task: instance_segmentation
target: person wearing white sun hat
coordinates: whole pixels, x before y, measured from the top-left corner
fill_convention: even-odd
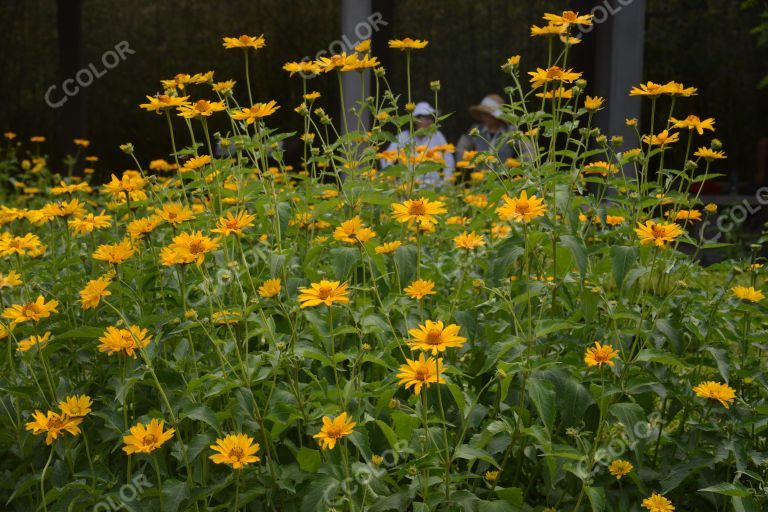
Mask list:
[[[515,127],[508,124],[502,117],[503,98],[496,94],[488,94],[478,105],[474,105],[469,108],[470,115],[480,124],[475,124],[468,132],[461,136],[456,146],[456,158],[464,161],[464,152],[469,151],[489,151],[496,154],[501,162],[509,158],[527,158],[529,154],[520,154],[530,151],[526,144],[521,144],[519,150],[509,144],[504,144],[497,147],[497,143],[507,137],[508,132],[515,131]]]
[[[414,149],[421,146],[431,149],[448,145],[447,140],[442,132],[433,126],[438,114],[428,102],[423,101],[416,104],[413,111],[415,132],[413,137],[408,129],[404,129],[398,134],[397,141],[390,144],[386,152],[390,152],[405,148],[412,143]],[[451,178],[455,164],[453,153],[444,150],[441,155],[445,163],[442,173],[435,171],[421,175],[417,178],[422,185],[438,186]],[[382,161],[382,167],[386,167],[390,162]]]

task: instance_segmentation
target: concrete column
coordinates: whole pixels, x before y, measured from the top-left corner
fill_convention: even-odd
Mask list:
[[[342,40],[346,46],[350,45],[346,50],[348,54],[354,51],[353,46],[362,40],[371,37],[371,31],[369,19],[372,13],[371,0],[342,0],[341,7],[341,18]],[[342,81],[344,93],[344,103],[348,112],[341,112],[341,115],[346,115],[347,123],[350,131],[358,130],[357,118],[350,110],[361,100],[370,95],[370,70],[366,70],[362,76],[366,87],[362,88],[360,72],[347,72],[342,74]],[[364,116],[363,121],[365,125],[359,128],[365,131],[369,125],[368,116]]]
[[[646,0],[604,0],[591,10],[595,26],[594,35],[597,39],[595,73],[595,92],[607,99],[607,109],[599,112],[596,118],[597,124],[606,135],[623,135],[627,143],[627,148],[631,148],[634,135],[633,131],[626,127],[625,119],[630,118],[640,119],[642,103],[640,97],[629,97],[630,88],[644,81],[643,70]]]

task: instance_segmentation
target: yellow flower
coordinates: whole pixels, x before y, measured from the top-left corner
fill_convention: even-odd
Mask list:
[[[593,112],[599,109],[603,106],[604,102],[604,98],[598,96],[594,97],[588,95],[585,100],[584,105],[587,111]]]
[[[466,338],[458,336],[460,328],[457,324],[452,324],[445,326],[442,321],[434,322],[428,320],[417,328],[408,330],[412,338],[407,342],[410,348],[431,352],[433,356],[444,351],[448,348],[460,348],[466,342]]]
[[[281,280],[278,278],[267,279],[259,288],[258,291],[260,296],[264,298],[269,298],[277,296],[281,290]]]
[[[543,85],[551,82],[562,83],[571,83],[579,79],[582,75],[582,73],[574,72],[570,69],[563,70],[558,66],[553,66],[547,69],[537,68],[536,72],[528,72],[531,77],[531,81],[533,88],[537,88]]]
[[[735,400],[735,390],[728,385],[713,381],[706,381],[693,388],[693,390],[698,397],[719,401],[727,410],[729,408],[729,404]]]
[[[309,75],[313,75],[318,74],[322,71],[320,66],[316,63],[311,61],[303,61],[299,62],[289,62],[285,64],[282,69],[290,73],[290,76],[292,76],[296,73],[300,73]]]
[[[119,264],[125,261],[135,254],[136,250],[129,239],[127,239],[115,244],[104,244],[97,247],[92,256],[95,260],[104,261],[113,264]]]
[[[403,290],[410,297],[417,300],[420,300],[429,295],[437,294],[434,290],[435,283],[432,281],[419,279],[413,282]]]
[[[237,82],[233,80],[228,80],[226,81],[218,82],[213,84],[212,87],[213,91],[218,93],[225,94],[231,92]]]
[[[46,444],[51,445],[53,441],[66,432],[75,436],[79,434],[80,430],[78,426],[82,423],[82,418],[71,418],[64,414],[59,414],[53,411],[47,411],[47,414],[37,410],[33,414],[34,421],[26,423],[25,428],[30,431],[35,435],[46,433]]]
[[[69,220],[68,223],[73,232],[79,235],[85,235],[94,231],[94,229],[99,229],[108,228],[111,224],[112,216],[102,214],[96,215],[89,213],[86,216]]]
[[[395,241],[391,242],[385,243],[378,246],[374,249],[377,254],[389,254],[394,252],[398,248],[403,244],[399,241]]]
[[[147,426],[140,422],[130,428],[130,434],[122,437],[125,444],[123,450],[130,455],[136,453],[150,453],[159,448],[166,442],[172,438],[176,430],[171,428],[164,430],[164,420],[152,419]]]
[[[608,469],[611,475],[613,475],[618,480],[630,473],[633,469],[633,465],[629,462],[625,460],[620,459],[616,459],[610,463]]]
[[[87,395],[82,395],[67,396],[67,398],[59,403],[59,408],[62,412],[64,414],[70,417],[83,417],[87,415],[91,412],[93,403],[91,398]]]
[[[391,204],[392,214],[393,218],[401,223],[407,222],[410,224],[415,221],[422,225],[432,225],[436,223],[437,219],[436,215],[442,214],[447,212],[444,203],[439,201],[431,201],[424,197],[414,200],[409,199],[401,203],[395,203]]]
[[[497,470],[489,470],[484,473],[484,479],[488,481],[489,482],[493,482],[497,481],[500,474],[501,473]]]
[[[673,512],[675,509],[670,500],[655,492],[648,498],[644,499],[642,503],[642,507],[648,509],[649,512]]]
[[[212,232],[221,234],[225,236],[232,234],[243,235],[243,229],[252,226],[256,216],[248,213],[247,211],[240,211],[233,215],[232,212],[227,212],[226,217],[221,217],[218,221],[218,227],[212,230]]]
[[[686,87],[681,83],[672,81],[665,84],[666,93],[673,96],[688,97],[696,95],[697,91],[695,87]]]
[[[531,37],[535,37],[539,36],[550,37],[563,35],[567,30],[565,26],[550,23],[545,26],[541,27],[534,25],[531,26]]]
[[[456,248],[462,248],[468,250],[473,250],[486,244],[483,237],[473,232],[465,232],[453,238]]]
[[[615,366],[613,359],[615,357],[620,353],[616,350],[614,350],[612,346],[607,344],[603,345],[596,341],[595,342],[595,347],[590,347],[586,349],[584,357],[585,363],[589,366],[601,366],[604,364],[611,366]]]
[[[14,236],[0,237],[0,256],[10,256],[16,254],[22,256],[41,247],[41,242],[38,236],[34,234],[29,233],[23,236]]]
[[[640,96],[657,97],[670,91],[665,85],[657,84],[650,81],[645,84],[641,84],[638,86],[632,87],[629,94],[631,96]]]
[[[694,151],[694,156],[700,157],[710,161],[718,159],[723,159],[727,158],[723,151],[715,151],[709,148],[703,147],[699,147],[695,153]]]
[[[537,93],[536,95],[537,97],[551,100],[558,99],[571,99],[573,96],[573,89],[566,89],[562,87],[558,87],[560,88],[550,89],[543,93]]]
[[[428,41],[424,40],[412,39],[408,37],[403,39],[399,39],[389,40],[388,44],[390,48],[399,50],[404,51],[410,51],[416,49],[423,49],[428,45]]]
[[[351,244],[355,244],[359,242],[363,243],[375,237],[376,232],[366,227],[359,216],[352,217],[353,218],[343,222],[340,226],[335,229],[333,235],[336,240]]]
[[[138,240],[143,238],[156,229],[156,227],[163,221],[158,215],[153,215],[148,217],[140,218],[134,220],[129,223],[126,228],[131,238],[131,239]]]
[[[91,309],[98,306],[102,297],[110,296],[111,292],[107,290],[108,287],[112,282],[110,277],[106,276],[102,276],[89,281],[86,285],[84,289],[80,291],[80,300],[83,310]]]
[[[353,47],[356,52],[363,53],[369,52],[371,48],[371,40],[369,39],[365,39]]]
[[[249,108],[242,108],[231,114],[231,117],[236,120],[243,120],[248,124],[252,124],[257,120],[271,115],[280,108],[273,99],[266,103],[257,103]]]
[[[20,352],[26,352],[35,347],[41,350],[46,347],[51,336],[51,332],[47,331],[41,336],[33,335],[23,340],[19,341],[17,350]]]
[[[161,250],[160,259],[162,264],[166,266],[177,264],[186,264],[195,263],[199,266],[204,262],[206,254],[217,249],[219,245],[217,241],[203,235],[201,231],[194,231],[190,233],[183,232],[173,238],[172,243]]]
[[[617,216],[607,215],[606,218],[606,223],[609,225],[614,226],[619,225],[625,222],[625,218],[622,216]]]
[[[645,224],[639,223],[635,231],[642,245],[654,244],[659,247],[664,247],[667,242],[673,241],[678,237],[684,233],[679,225],[675,223],[657,223],[652,220],[647,220]]]
[[[547,208],[542,199],[538,199],[535,194],[529,197],[524,189],[518,198],[511,198],[505,194],[503,197],[504,204],[495,210],[503,220],[512,220],[519,222],[527,223],[536,218],[542,215],[546,212]]]
[[[444,368],[442,363],[443,359],[439,358],[429,357],[427,360],[422,352],[417,360],[406,359],[406,364],[400,366],[399,373],[395,377],[399,380],[399,384],[404,385],[406,389],[413,387],[414,394],[419,394],[421,390],[422,386],[429,387],[430,383],[436,383],[441,384],[446,382],[442,376]],[[440,373],[438,375],[438,368]]]
[[[642,141],[647,144],[652,145],[656,145],[664,147],[665,146],[679,141],[679,133],[675,132],[670,134],[668,130],[665,130],[658,134],[645,135],[642,137]]]
[[[716,213],[718,209],[718,206],[714,203],[709,203],[703,208],[709,213]]]
[[[218,453],[209,456],[210,460],[217,464],[228,464],[234,469],[240,469],[249,464],[260,461],[260,457],[255,455],[259,450],[261,446],[257,443],[253,443],[254,439],[244,434],[231,434],[221,438],[217,438],[216,443],[209,447]]]
[[[154,96],[146,96],[149,101],[150,102],[138,105],[145,110],[159,114],[168,110],[190,104],[187,102],[188,96],[179,97],[177,96],[170,96],[166,94]]]
[[[675,220],[692,220],[696,221],[702,219],[701,212],[695,209],[693,210],[679,210],[675,215]],[[667,212],[667,216],[671,216],[671,212]]]
[[[223,101],[217,102],[213,102],[206,100],[200,100],[190,105],[183,105],[179,107],[179,116],[189,119],[200,117],[210,117],[213,113],[222,111],[226,109],[226,107]]]
[[[241,48],[246,49],[250,48],[259,49],[266,46],[264,34],[257,36],[242,35],[238,37],[223,37],[223,46],[227,49]]]
[[[759,290],[757,290],[753,287],[736,286],[732,288],[733,295],[741,300],[753,302],[759,302],[765,298],[764,294]]]
[[[559,15],[548,13],[544,14],[543,19],[553,25],[568,27],[572,25],[579,25],[588,26],[592,25],[592,15],[589,14],[581,15],[577,12],[568,10]]]
[[[0,274],[0,289],[8,287],[9,288],[22,284],[21,275],[17,272],[15,270],[11,270],[7,275]]]
[[[299,294],[300,308],[311,307],[317,306],[323,304],[330,307],[335,302],[342,304],[349,302],[348,293],[348,284],[337,281],[332,281],[322,280],[318,283],[311,283],[310,288],[299,288]]]
[[[11,329],[18,324],[31,320],[35,322],[48,317],[53,313],[58,313],[56,308],[60,302],[53,300],[46,302],[44,297],[41,294],[36,300],[23,304],[15,304],[5,309],[2,314],[2,317],[11,321]]]
[[[351,420],[346,412],[343,412],[333,419],[328,416],[322,418],[323,425],[319,433],[315,434],[313,437],[318,439],[323,449],[333,449],[338,440],[351,434],[357,423]]]
[[[147,329],[142,329],[137,326],[133,325],[128,329],[120,328],[112,326],[108,327],[102,336],[99,338],[100,344],[98,348],[100,352],[105,352],[109,355],[121,353],[136,358],[135,351],[142,349],[150,343],[152,337],[147,337]]]
[[[169,203],[163,205],[161,209],[156,210],[156,216],[160,219],[165,221],[174,226],[176,226],[186,221],[195,219],[195,216],[191,209],[180,203]]]
[[[695,129],[699,135],[703,135],[705,129],[707,130],[714,131],[714,126],[715,120],[712,118],[701,120],[697,115],[690,115],[683,119],[682,121],[671,117],[669,121],[673,124],[672,128],[679,128],[693,130]]]

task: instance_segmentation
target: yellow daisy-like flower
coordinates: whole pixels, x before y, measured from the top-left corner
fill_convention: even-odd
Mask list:
[[[267,279],[259,288],[258,291],[260,296],[264,298],[269,298],[277,296],[281,290],[281,280],[278,278]]]
[[[620,353],[610,345],[603,345],[596,341],[595,342],[595,346],[587,348],[584,355],[584,361],[589,367],[596,366],[600,367],[604,364],[611,366],[615,366],[613,359],[615,357]]]
[[[536,72],[528,72],[531,77],[531,81],[533,88],[537,88],[543,85],[551,82],[562,83],[572,83],[582,77],[582,73],[578,72],[574,72],[570,69],[564,70],[558,66],[553,66],[547,69],[537,68]]]
[[[635,231],[642,245],[654,244],[659,247],[664,247],[669,242],[673,241],[684,233],[682,229],[677,223],[657,223],[649,219],[645,224],[639,223]]]
[[[535,194],[529,197],[524,189],[518,198],[511,198],[505,194],[503,197],[504,204],[498,207],[496,211],[503,220],[513,220],[517,222],[527,223],[545,213],[547,208],[542,199],[538,199]]]
[[[672,96],[689,97],[697,94],[697,88],[693,87],[686,87],[681,83],[672,81],[665,84],[666,93]]]
[[[210,460],[217,464],[228,464],[234,469],[240,469],[249,464],[260,461],[260,457],[255,455],[259,450],[261,446],[257,443],[253,443],[254,439],[244,434],[226,435],[223,439],[218,438],[215,444],[209,447],[218,453],[209,456]]]
[[[594,97],[587,95],[584,104],[586,110],[592,112],[596,111],[602,107],[604,103],[604,98],[598,96]]]
[[[392,214],[393,218],[401,223],[411,223],[416,222],[421,225],[433,225],[437,223],[437,215],[447,213],[444,203],[439,201],[431,201],[424,197],[414,200],[409,199],[401,203],[395,203],[391,204]]]
[[[680,120],[673,118],[669,120],[673,128],[679,128],[683,129],[696,130],[699,135],[703,135],[705,130],[714,131],[714,126],[715,122],[714,118],[710,118],[702,120],[697,115],[689,115],[684,119]]]
[[[146,96],[150,103],[139,104],[142,109],[159,114],[171,109],[190,104],[187,102],[188,96],[179,97],[162,94],[163,95],[151,96]]]
[[[263,33],[262,35],[256,36],[242,35],[238,37],[223,37],[223,46],[227,49],[241,48],[246,49],[251,48],[256,49],[260,49],[266,46],[266,42]]]
[[[459,248],[469,250],[473,250],[486,244],[483,237],[473,232],[465,232],[453,238],[456,248]]]
[[[621,216],[606,215],[606,224],[613,226],[616,226],[621,224],[625,222],[625,217]]]
[[[162,208],[158,209],[155,213],[158,218],[172,225],[176,226],[188,220],[193,220],[195,216],[191,209],[180,203],[169,203],[162,206]]]
[[[74,436],[78,435],[80,431],[79,425],[83,422],[82,418],[71,418],[64,414],[60,414],[53,411],[48,411],[44,414],[42,411],[36,410],[33,415],[34,420],[25,424],[25,429],[31,431],[35,435],[46,434],[46,445],[49,445],[61,435],[68,433]]]
[[[338,440],[350,435],[353,431],[357,423],[352,421],[346,412],[343,412],[334,418],[327,416],[322,417],[323,426],[319,432],[312,437],[318,439],[323,449],[333,449]]]
[[[111,292],[107,290],[112,281],[109,276],[102,276],[89,281],[83,289],[79,292],[80,296],[80,301],[84,310],[95,308],[99,305],[102,297],[110,296]]]
[[[119,264],[125,261],[135,254],[136,250],[130,239],[126,239],[116,244],[106,244],[98,246],[92,256],[94,260],[105,261],[111,264]]]
[[[652,146],[657,145],[663,147],[679,141],[679,132],[670,133],[667,129],[658,134],[644,135],[641,141]]]
[[[398,248],[403,244],[399,241],[394,241],[379,245],[373,250],[378,254],[389,254],[394,252]]]
[[[243,108],[231,114],[231,117],[236,120],[240,120],[244,121],[248,124],[252,124],[257,120],[271,115],[280,108],[273,99],[266,103],[257,103],[249,108]]]
[[[450,348],[461,348],[466,341],[466,338],[459,336],[460,326],[453,324],[446,325],[441,321],[435,322],[428,320],[417,328],[408,330],[412,338],[407,342],[410,348],[431,352],[433,356]]]
[[[120,328],[112,326],[108,327],[103,335],[99,338],[100,344],[98,348],[100,352],[104,352],[109,355],[118,354],[123,354],[136,358],[135,352],[147,346],[151,342],[151,337],[147,336],[148,330],[133,325],[128,329]]]
[[[200,100],[190,105],[183,105],[179,107],[179,116],[189,119],[200,117],[210,117],[216,112],[224,111],[226,108],[224,101],[214,102],[206,100]]]
[[[226,236],[233,234],[240,236],[243,235],[243,229],[252,226],[255,220],[256,216],[248,213],[247,211],[240,211],[235,214],[231,212],[227,212],[226,217],[221,217],[218,221],[217,227],[211,231]]]
[[[543,19],[551,24],[568,27],[572,25],[579,25],[588,26],[592,25],[592,15],[589,14],[581,15],[577,12],[566,10],[568,11],[563,11],[561,15],[548,13],[544,14]]]
[[[64,414],[70,417],[83,417],[87,415],[91,412],[93,403],[92,399],[87,395],[82,395],[67,396],[65,400],[59,403],[59,408],[62,412]]]
[[[353,218],[343,222],[340,226],[336,228],[333,234],[335,239],[350,244],[363,243],[375,237],[376,236],[376,232],[366,227],[362,220],[358,215]]]
[[[421,49],[425,48],[428,44],[428,40],[424,40],[412,39],[408,37],[402,39],[397,39],[389,40],[388,44],[389,48],[396,49],[403,51],[408,51]]]
[[[2,317],[11,321],[11,329],[19,324],[29,321],[37,322],[42,319],[49,317],[53,313],[57,313],[58,300],[53,300],[46,302],[44,297],[40,295],[33,301],[23,304],[15,304],[5,309],[2,314]]]
[[[0,274],[0,289],[5,288],[11,288],[22,284],[21,275],[17,272],[15,270],[11,270],[8,274]]]
[[[434,290],[435,284],[433,281],[420,279],[413,282],[403,290],[408,296],[416,300],[420,300],[429,295],[437,294]]]
[[[713,381],[706,381],[693,388],[694,393],[699,397],[718,401],[727,409],[729,408],[729,404],[735,400],[735,390],[726,384]]]
[[[227,80],[220,82],[214,83],[212,86],[213,91],[222,94],[226,94],[232,91],[236,83],[236,80]]]
[[[311,283],[310,288],[299,288],[299,294],[300,308],[311,307],[317,306],[323,304],[330,307],[335,302],[342,304],[349,302],[348,293],[348,284],[345,282],[321,280],[319,283]]]
[[[194,231],[190,233],[183,232],[173,238],[171,244],[161,250],[160,257],[161,263],[166,266],[178,264],[188,264],[195,263],[199,266],[204,262],[206,253],[216,250],[219,246],[218,241],[203,235],[201,231]]]
[[[406,389],[413,387],[414,394],[419,394],[423,386],[428,388],[431,382],[441,384],[446,382],[442,376],[444,369],[441,358],[429,357],[427,360],[422,352],[417,360],[406,359],[406,364],[400,366],[399,373],[395,376],[399,380],[399,384],[404,385]]]
[[[633,465],[629,462],[625,460],[620,459],[616,459],[610,463],[608,469],[611,475],[612,475],[618,480],[630,473],[633,469]]]
[[[153,232],[162,221],[162,219],[155,215],[136,219],[127,224],[127,230],[131,239],[136,240],[142,239],[149,234]]]
[[[702,219],[701,211],[695,210],[681,210],[677,211],[674,215],[676,220],[687,220],[698,221]],[[672,212],[667,212],[667,217],[671,216]]]
[[[140,422],[130,428],[130,434],[122,437],[126,446],[123,447],[123,451],[130,455],[136,453],[150,453],[161,447],[164,443],[171,439],[175,433],[175,429],[171,428],[164,430],[164,420],[152,419],[147,426]]]
[[[179,170],[179,172],[184,173],[194,171],[200,169],[206,165],[210,164],[212,160],[211,155],[199,155],[201,156],[192,157],[186,160]],[[207,181],[210,183],[210,181],[206,180]]]
[[[657,97],[661,95],[669,92],[669,88],[661,84],[657,84],[650,81],[645,84],[641,84],[638,86],[632,87],[629,94],[631,96],[638,96]]]
[[[89,213],[83,217],[71,219],[67,222],[69,226],[75,234],[81,235],[85,235],[92,232],[96,229],[108,228],[111,224],[112,216],[102,214],[96,215]]]
[[[694,156],[700,157],[710,161],[727,158],[723,151],[716,151],[709,148],[704,147],[700,147],[694,152]]]
[[[29,233],[23,236],[10,236],[0,237],[0,256],[10,256],[16,254],[23,256],[40,248],[42,244],[38,236],[34,234]]]
[[[536,25],[532,25],[530,30],[531,32],[531,37],[540,37],[538,36],[549,37],[560,36],[564,34],[567,30],[565,26],[550,23],[545,26],[541,27]]]
[[[44,349],[47,345],[50,339],[51,335],[51,331],[46,331],[42,336],[36,335],[32,335],[25,339],[18,342],[17,350],[20,352],[26,352],[36,347],[40,350]]]
[[[670,500],[659,494],[654,491],[651,496],[643,500],[642,507],[648,509],[649,512],[673,512],[675,508]]]
[[[282,69],[290,73],[290,77],[297,73],[300,73],[310,75],[314,75],[319,74],[322,70],[320,66],[316,63],[312,61],[302,61],[298,62],[289,62],[283,65]]]
[[[732,292],[734,296],[741,300],[753,302],[758,302],[764,299],[765,297],[762,291],[757,290],[753,287],[736,286],[732,288]]]

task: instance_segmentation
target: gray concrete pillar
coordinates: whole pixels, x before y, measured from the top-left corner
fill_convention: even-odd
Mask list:
[[[341,9],[341,18],[342,40],[347,48],[347,53],[354,52],[353,46],[362,40],[370,37],[370,23],[369,18],[372,13],[371,0],[342,0]],[[345,72],[342,76],[342,82],[344,93],[344,103],[348,112],[341,112],[341,116],[346,114],[347,124],[351,131],[358,129],[357,118],[351,111],[356,103],[370,94],[371,71],[366,69],[362,76],[364,83],[364,89],[361,83],[361,74],[357,72]],[[365,131],[369,125],[368,116],[363,117],[364,126],[359,128]]]

